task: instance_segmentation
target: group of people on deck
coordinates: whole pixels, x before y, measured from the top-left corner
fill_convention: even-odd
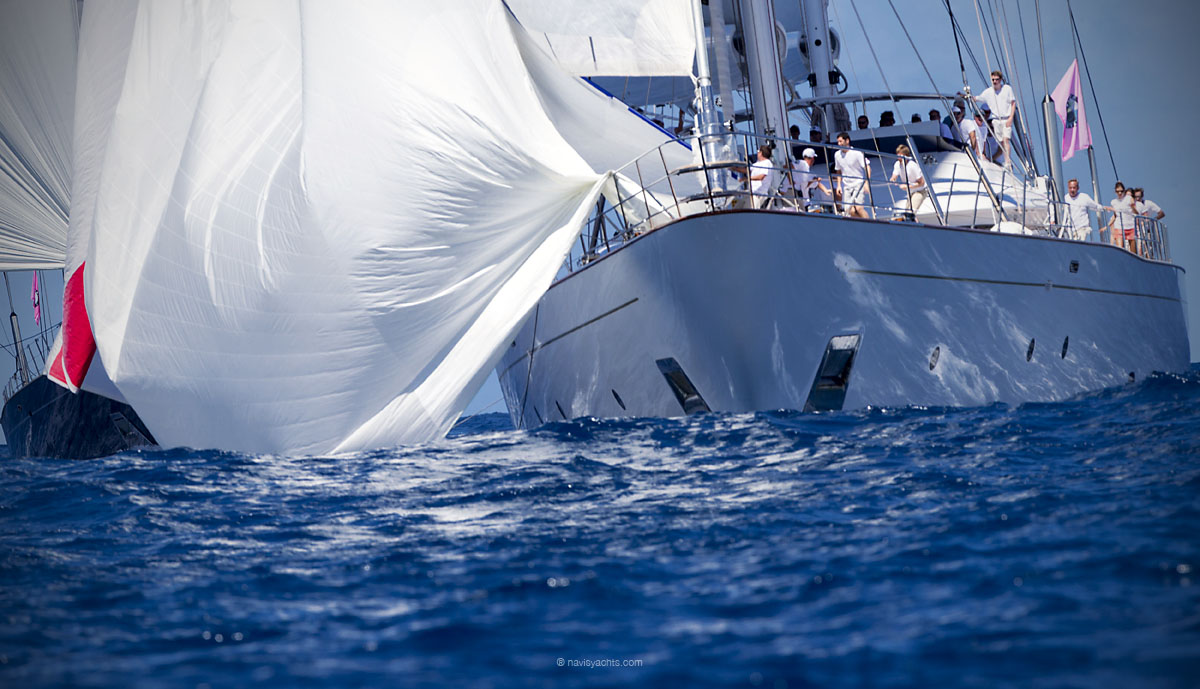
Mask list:
[[[811,147],[793,145],[791,167],[777,167],[772,161],[774,150],[771,144],[761,146],[748,174],[751,195],[758,207],[765,207],[780,200],[794,199],[790,207],[799,210],[832,210],[855,218],[869,218],[871,167],[863,151],[852,148],[850,133],[841,131],[836,137],[837,149],[825,148],[822,130],[815,124],[810,134]],[[982,159],[1010,167],[1011,139],[1018,106],[1012,87],[1005,82],[999,70],[991,72],[992,86],[972,100],[978,107],[971,117],[967,117],[967,95],[955,100],[951,114],[941,121],[941,134],[944,139],[958,142]],[[1088,212],[1108,211],[1112,217],[1102,229],[1112,243],[1138,253],[1138,231],[1147,218],[1156,221],[1166,216],[1158,204],[1144,198],[1144,190],[1140,188],[1127,189],[1122,182],[1116,182],[1114,199],[1106,206],[1100,205],[1087,194],[1080,192],[1078,180],[1070,179],[1066,200],[1069,210],[1068,234],[1075,240],[1087,240],[1093,229]],[[909,145],[899,144],[890,179],[908,197],[895,205],[903,218],[912,219],[928,197],[928,185]],[[881,115],[880,127],[895,125],[894,115],[888,110]],[[859,129],[868,129],[869,120],[861,114],[856,122]],[[789,132],[791,139],[799,140],[800,129],[793,124]],[[940,112],[934,109],[929,112],[929,122],[939,122]],[[816,165],[824,165],[828,173],[825,177],[813,171]]]
[[[944,139],[958,143],[981,159],[1011,167],[1011,138],[1018,109],[1017,101],[1012,87],[1005,83],[1001,71],[991,72],[992,87],[972,99],[977,105],[977,110],[967,117],[968,105],[965,95],[954,100],[951,114],[941,121],[941,135]],[[936,110],[930,110],[930,119],[936,121],[940,113]]]
[[[1146,218],[1157,222],[1167,215],[1158,204],[1145,198],[1144,188],[1126,188],[1122,181],[1117,181],[1114,188],[1115,196],[1108,206],[1101,206],[1087,194],[1080,192],[1078,179],[1070,179],[1068,183],[1068,193],[1066,199],[1070,212],[1070,227],[1074,240],[1087,240],[1093,228],[1088,213],[1106,211],[1112,212],[1112,217],[1101,230],[1108,233],[1111,243],[1128,248],[1132,253],[1140,253],[1138,236],[1139,224],[1145,225]]]

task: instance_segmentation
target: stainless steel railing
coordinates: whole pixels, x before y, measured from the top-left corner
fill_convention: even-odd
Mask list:
[[[694,151],[691,163],[671,165],[663,149],[680,145],[672,141],[643,155],[617,171],[612,184],[597,204],[563,267],[570,272],[639,236],[678,219],[701,214],[754,211],[820,213],[843,217],[849,210],[837,190],[861,182],[865,191],[860,205],[867,218],[963,228],[994,229],[1083,241],[1116,241],[1117,245],[1154,260],[1169,260],[1166,228],[1152,219],[1139,215],[1132,240],[1091,233],[1083,235],[1073,227],[1068,205],[1055,202],[1043,182],[998,166],[940,162],[930,154],[915,154],[925,183],[921,191],[927,199],[914,209],[903,177],[892,182],[892,169],[900,155],[854,148],[866,157],[870,171],[865,178],[853,179],[831,172],[835,153],[843,147],[739,132],[716,138],[687,137]],[[805,195],[796,171],[782,163],[795,157],[783,154],[785,146],[798,152],[811,147],[818,152],[818,163],[809,175],[832,194]],[[768,189],[755,192],[747,182],[753,165],[750,154],[765,142],[776,146],[771,167],[778,181]],[[1105,228],[1112,215],[1105,212],[1098,227]]]

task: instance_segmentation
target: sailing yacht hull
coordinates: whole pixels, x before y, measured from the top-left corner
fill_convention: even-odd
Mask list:
[[[511,343],[496,371],[515,425],[521,428],[578,416],[676,416],[696,410],[739,412],[769,409],[818,409],[916,405],[957,406],[1056,400],[1141,378],[1155,371],[1185,371],[1189,360],[1181,267],[1139,258],[1116,247],[1055,239],[880,221],[854,221],[826,215],[759,211],[695,216],[661,227],[555,282]],[[830,344],[851,341],[857,346],[851,362],[830,378]],[[831,379],[843,387],[831,399],[814,389],[828,390]]]
[[[39,375],[20,389],[4,404],[0,419],[11,457],[47,457],[69,459],[85,459],[106,456],[130,448],[154,445],[153,436],[130,406],[90,392],[73,393],[49,380],[45,375]]]

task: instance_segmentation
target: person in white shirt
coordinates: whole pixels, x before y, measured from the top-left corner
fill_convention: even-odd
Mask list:
[[[1109,223],[1108,228],[1111,233],[1112,243],[1119,246],[1128,245],[1130,251],[1137,253],[1135,221],[1136,210],[1133,195],[1128,193],[1122,182],[1118,181],[1114,187],[1116,196],[1109,204],[1114,212],[1113,218]]]
[[[1001,151],[1001,147],[993,133],[989,125],[989,121],[986,121],[983,115],[976,113],[974,117],[978,145],[977,152],[981,158],[998,164]]]
[[[752,165],[749,171],[750,188],[753,207],[762,208],[770,201],[770,194],[775,185],[776,171],[771,159],[772,149],[770,145],[764,144],[758,149],[757,159]]]
[[[991,112],[990,120],[993,124],[995,133],[1003,149],[1006,167],[1011,167],[1010,154],[1010,141],[1013,123],[1018,107],[1017,101],[1012,87],[1004,83],[1002,73],[998,70],[993,70],[991,74],[992,88],[985,90],[976,100],[988,105]]]
[[[1135,210],[1139,215],[1135,220],[1135,227],[1139,230],[1137,234],[1143,236],[1146,242],[1160,242],[1160,230],[1156,222],[1166,215],[1157,204],[1144,198],[1144,190],[1140,188],[1129,189],[1129,194],[1134,198]],[[1143,245],[1142,250],[1148,253],[1151,247]]]
[[[920,167],[912,156],[912,150],[905,144],[901,144],[897,147],[896,152],[900,159],[895,162],[890,181],[899,183],[900,188],[907,192],[907,200],[906,209],[909,216],[915,218],[915,212],[919,209],[926,199],[926,185]]]
[[[869,194],[868,182],[870,175],[870,167],[861,151],[850,149],[848,150],[838,150],[835,154],[835,163],[840,173],[838,184],[841,194],[841,200],[848,217],[856,217],[866,219],[870,217],[864,207],[864,200]],[[838,146],[849,148],[851,141],[848,132],[840,132],[837,136]]]
[[[1144,188],[1135,188],[1131,191],[1135,200],[1145,208],[1140,212],[1154,220],[1160,220],[1165,217],[1165,213],[1158,204],[1150,200],[1144,198]]]
[[[1087,240],[1092,228],[1088,212],[1105,210],[1107,208],[1097,203],[1087,193],[1080,193],[1078,180],[1074,178],[1068,181],[1068,194],[1066,199],[1069,209],[1069,227],[1072,239],[1083,241]]]
[[[954,105],[954,114],[955,130],[959,135],[959,143],[964,144],[970,147],[972,151],[979,151],[979,143],[977,131],[974,125],[974,120],[962,115],[962,106],[956,102]]]
[[[816,190],[822,192],[825,198],[832,199],[832,191],[824,185],[819,175],[810,171],[817,160],[817,155],[814,149],[806,148],[803,152],[801,160],[797,161],[794,167],[796,171],[795,185],[807,208],[815,201],[821,201],[815,197]]]

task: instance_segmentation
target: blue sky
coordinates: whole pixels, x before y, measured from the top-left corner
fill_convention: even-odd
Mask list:
[[[1110,0],[1076,0],[1072,5],[1116,167],[1127,186],[1140,186],[1165,210],[1173,261],[1187,270],[1187,293],[1192,361],[1200,359],[1200,230],[1196,226],[1200,176],[1189,170],[1200,133],[1190,115],[1200,112],[1200,92],[1194,70],[1200,66],[1200,43],[1193,34],[1200,23],[1200,1],[1145,0],[1133,3]],[[887,83],[895,91],[928,91],[934,88],[885,0],[830,0],[830,19],[843,38],[840,67],[851,81],[850,91],[878,92],[886,89],[867,44],[867,35],[886,70]],[[980,0],[983,13],[991,8],[999,19],[1007,15],[1017,79],[1000,63],[990,44],[987,49],[990,64],[1023,87],[1017,96],[1031,117],[1040,118],[1043,83],[1034,0]],[[893,0],[940,92],[960,91],[962,79],[948,16],[941,0]],[[1041,5],[1047,78],[1052,90],[1075,58],[1066,0],[1042,0]],[[1116,178],[1085,77],[1085,106],[1096,149],[1101,204],[1110,201]],[[973,0],[951,0],[955,14],[981,67],[987,71]],[[1063,164],[1064,178],[1079,177],[1083,192],[1092,193],[1086,154],[1079,153]],[[502,397],[493,373],[466,411],[473,414]],[[975,70],[964,50],[969,85],[976,94],[989,84]],[[856,5],[866,31],[865,36],[854,11]],[[1042,151],[1037,163],[1044,170],[1047,165]],[[487,411],[505,411],[502,402]],[[1026,50],[1032,71],[1026,71]],[[983,16],[990,25],[991,13]]]

